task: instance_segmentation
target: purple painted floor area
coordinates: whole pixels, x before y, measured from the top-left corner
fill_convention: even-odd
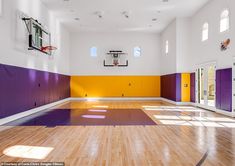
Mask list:
[[[88,109],[84,110],[76,109],[54,109],[56,110],[51,110],[44,112],[35,114],[18,120],[7,124],[4,126],[45,126],[49,127],[60,126],[71,126],[69,125],[77,126],[108,125],[156,125],[156,123],[147,115],[140,109],[116,109],[100,110]]]

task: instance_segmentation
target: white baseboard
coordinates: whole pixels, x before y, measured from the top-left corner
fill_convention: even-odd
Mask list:
[[[55,102],[39,107],[33,109],[20,113],[14,115],[1,119],[0,120],[0,125],[2,125],[16,120],[22,118],[33,114],[44,110],[55,106],[66,102],[70,101],[70,98],[68,98]]]
[[[139,101],[137,100],[141,101],[156,100],[161,100],[161,98],[159,97],[103,97],[99,98],[88,97],[84,98],[70,98],[70,100],[75,101],[131,101],[129,100],[134,101]]]

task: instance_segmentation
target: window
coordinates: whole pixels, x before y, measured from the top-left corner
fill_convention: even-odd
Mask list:
[[[90,53],[91,57],[97,57],[97,48],[96,47],[92,47],[90,50]]]
[[[169,52],[169,41],[167,40],[165,44],[165,53],[168,54]]]
[[[208,40],[209,32],[209,24],[207,22],[203,24],[202,31],[202,41],[204,41]]]
[[[141,55],[141,48],[139,47],[135,47],[134,50],[134,56],[136,57],[140,57]]]
[[[229,10],[225,9],[227,10],[222,11],[220,18],[220,32],[223,32],[229,30]]]
[[[2,4],[2,0],[0,0],[0,17],[2,15],[3,5]]]

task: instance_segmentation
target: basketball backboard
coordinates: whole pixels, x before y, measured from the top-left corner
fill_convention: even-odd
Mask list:
[[[51,35],[38,21],[33,19],[34,18],[22,18],[23,22],[24,21],[28,31],[29,35],[28,41],[29,43],[29,50],[36,50],[40,51],[49,55],[51,55],[52,52],[51,51],[56,47],[52,47],[51,44]]]

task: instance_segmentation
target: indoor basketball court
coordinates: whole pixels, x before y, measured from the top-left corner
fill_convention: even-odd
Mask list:
[[[0,46],[1,50],[0,61],[0,166],[37,166],[41,165],[54,166],[132,166],[179,166],[231,166],[235,165],[235,49],[233,41],[235,37],[234,19],[235,2],[230,0],[98,0],[0,0]]]

